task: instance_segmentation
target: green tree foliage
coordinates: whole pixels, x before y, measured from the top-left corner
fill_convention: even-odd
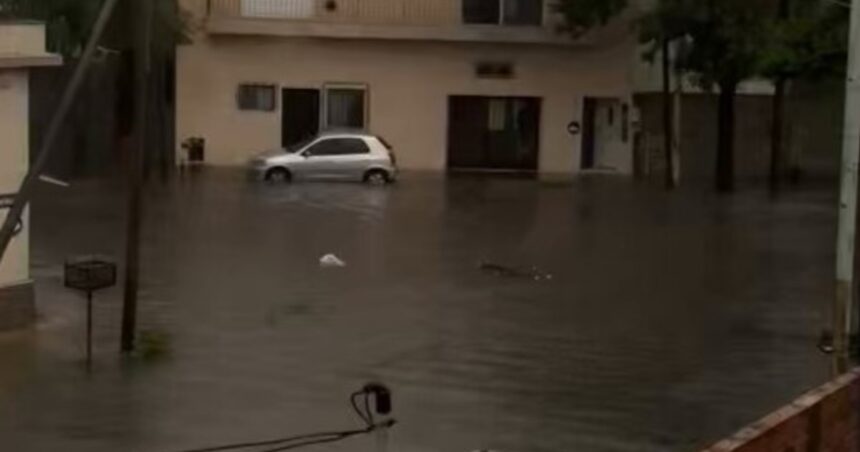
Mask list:
[[[38,20],[46,23],[48,50],[70,56],[76,54],[86,38],[98,11],[99,3],[91,0],[0,0],[0,17],[7,19],[17,19]]]
[[[0,0],[0,19],[13,19],[36,20],[46,23],[48,50],[72,57],[78,56],[86,41],[104,0]],[[158,50],[169,50],[179,43],[187,41],[189,25],[188,15],[179,8],[175,0],[153,0],[155,9],[153,24],[153,46]],[[121,1],[112,19],[108,33],[103,42],[108,46],[118,50],[126,50],[133,46],[133,2]]]
[[[770,79],[785,78],[789,79],[802,78],[816,79],[821,77],[842,76],[847,54],[848,24],[848,11],[844,6],[825,0],[783,0],[784,14],[770,14],[771,19],[767,25],[768,42],[761,54],[760,73]]]

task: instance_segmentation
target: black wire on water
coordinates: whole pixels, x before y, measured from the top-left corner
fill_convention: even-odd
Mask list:
[[[184,450],[179,452],[217,452],[258,447],[273,446],[277,447],[259,452],[279,452],[306,446],[335,442],[359,435],[368,434],[376,430],[390,428],[395,424],[395,420],[389,420],[380,424],[375,423],[370,409],[369,394],[365,391],[358,391],[349,396],[353,408],[357,414],[366,424],[364,429],[313,433],[275,439],[231,444],[218,446]],[[364,411],[363,413],[355,398],[364,395]]]

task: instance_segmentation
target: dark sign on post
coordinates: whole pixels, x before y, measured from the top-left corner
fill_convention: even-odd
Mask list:
[[[65,264],[64,278],[66,287],[87,293],[87,331],[86,344],[87,368],[91,369],[92,357],[92,296],[93,292],[115,286],[117,278],[117,265],[108,258],[96,256],[85,256],[67,260]]]

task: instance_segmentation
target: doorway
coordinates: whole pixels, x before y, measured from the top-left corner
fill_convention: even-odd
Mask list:
[[[580,169],[585,170],[623,170],[628,166],[629,136],[629,106],[617,98],[603,98],[585,97],[583,104],[583,131],[582,136]]]
[[[315,136],[320,131],[320,91],[316,89],[290,89],[282,89],[282,146],[286,148]]]
[[[449,170],[492,170],[533,172],[537,170],[538,162],[540,116],[541,102],[540,98],[518,97],[449,96],[448,161]]]

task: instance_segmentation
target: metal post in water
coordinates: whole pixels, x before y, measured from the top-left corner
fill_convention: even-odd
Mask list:
[[[93,321],[93,295],[92,291],[87,291],[87,320],[86,343],[86,363],[88,372],[92,367],[92,343]]]
[[[860,162],[860,54],[860,0],[851,0],[851,18],[846,85],[845,110],[842,156],[841,183],[837,240],[836,285],[836,295],[833,312],[834,348],[836,355],[835,370],[839,373],[846,371],[850,340],[855,328],[854,313],[855,304],[854,277],[855,243],[857,215],[858,166]]]
[[[376,441],[376,452],[387,452],[388,448],[388,428],[378,428],[375,433]]]
[[[136,330],[140,263],[140,239],[142,215],[142,194],[144,154],[146,150],[148,87],[150,68],[153,8],[151,0],[135,0],[139,16],[136,23],[137,41],[135,52],[135,137],[129,161],[129,189],[127,209],[125,272],[121,335],[121,352],[128,353],[134,351]]]

